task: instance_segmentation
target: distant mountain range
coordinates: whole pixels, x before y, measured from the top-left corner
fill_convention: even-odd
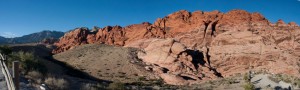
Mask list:
[[[30,43],[37,43],[42,41],[42,40],[51,38],[58,39],[64,35],[64,32],[57,31],[53,31],[46,30],[44,31],[39,32],[35,33],[34,33],[27,35],[21,36],[23,37],[7,38],[0,36],[0,44],[15,44]]]

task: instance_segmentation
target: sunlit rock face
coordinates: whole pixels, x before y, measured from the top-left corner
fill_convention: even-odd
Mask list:
[[[227,77],[241,73],[245,73],[249,70],[259,71],[263,71],[276,74],[281,73],[287,74],[299,77],[300,63],[300,28],[294,21],[287,24],[282,20],[278,20],[275,24],[271,23],[262,15],[258,13],[252,13],[242,10],[234,10],[224,13],[218,11],[206,12],[200,11],[190,12],[182,10],[168,15],[162,18],[158,18],[153,24],[146,22],[139,24],[135,24],[124,27],[116,26],[108,26],[92,32],[88,30],[80,28],[70,32],[63,37],[55,44],[58,47],[52,53],[59,53],[71,49],[76,46],[84,44],[99,43],[118,46],[133,47],[141,49],[137,57],[148,63],[153,67],[153,71],[162,77],[168,84],[181,85],[191,84],[220,77]]]

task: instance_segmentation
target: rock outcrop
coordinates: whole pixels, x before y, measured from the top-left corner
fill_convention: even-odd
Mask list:
[[[60,39],[58,43],[55,43],[56,47],[57,45],[58,47],[57,49],[53,51],[53,53],[57,53],[61,52],[74,48],[74,46],[82,45],[84,44],[88,44],[87,41],[87,37],[89,33],[89,30],[86,28],[79,28],[66,34],[62,37]]]
[[[295,22],[291,22],[287,24],[290,26],[298,27],[300,26],[295,23]]]
[[[298,25],[293,22],[286,24],[281,20],[274,24],[270,23],[264,16],[258,13],[250,13],[243,10],[233,10],[226,13],[222,13],[218,11],[206,12],[200,11],[190,12],[182,10],[161,18],[159,18],[152,24],[145,22],[145,23],[130,25],[125,27],[115,26],[109,26],[96,30],[90,31],[83,28],[79,28],[67,34],[63,37],[55,44],[58,48],[52,52],[55,53],[60,53],[82,44],[101,43],[111,45],[140,48],[142,52],[139,52],[138,57],[149,64],[148,69],[151,67],[154,71],[164,79],[167,83],[177,85],[182,85],[195,83],[220,77],[227,77],[238,74],[242,74],[250,70],[256,71],[260,71],[277,74],[287,74],[299,77],[300,72],[300,29]]]
[[[222,77],[214,68],[209,65],[209,61],[205,61],[203,52],[201,52],[198,50],[192,50],[188,49],[182,44],[174,40],[174,39],[169,38],[167,39],[148,39],[147,41],[143,42],[139,42],[131,46],[131,45],[125,47],[134,47],[142,49],[142,51],[138,53],[138,57],[145,62],[150,64],[149,68],[150,67],[154,69],[152,70],[155,72],[164,79],[167,83],[177,85],[183,85],[190,84],[199,80],[216,78],[218,77]],[[144,44],[149,44],[144,48],[140,48],[144,46],[138,46],[141,45],[146,45]]]
[[[236,30],[246,30],[255,28],[259,28],[266,27],[270,24],[268,20],[264,18],[261,14],[257,13],[249,13],[243,10],[234,10],[224,14],[218,11],[206,12],[200,11],[196,11],[192,13],[185,10],[180,11],[176,12],[167,16],[163,18],[158,18],[153,24],[146,22],[139,24],[130,25],[125,27],[115,26],[108,26],[103,28],[99,28],[99,30],[88,31],[86,28],[78,28],[71,32],[60,40],[60,41],[55,45],[59,47],[53,53],[59,53],[64,51],[70,49],[71,46],[81,45],[82,41],[74,42],[67,41],[69,37],[78,38],[78,39],[82,38],[85,44],[96,43],[103,43],[111,45],[123,46],[137,40],[151,38],[174,38],[179,37],[186,33],[203,33],[202,38],[208,36],[215,36],[219,32],[231,30],[231,31]],[[87,35],[83,37],[76,35],[82,32]],[[69,45],[69,43],[78,43],[75,45]]]

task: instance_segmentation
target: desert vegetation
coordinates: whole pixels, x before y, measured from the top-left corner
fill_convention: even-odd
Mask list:
[[[251,81],[251,77],[249,73],[245,73],[243,77],[243,78],[245,82],[245,84],[243,86],[244,89],[247,90],[255,90],[255,87]]]
[[[290,83],[295,86],[299,88],[300,88],[300,78],[294,77],[289,75],[281,74],[276,74],[272,76],[267,77],[269,78],[269,79],[277,83],[280,83],[278,82],[283,81],[287,83]]]
[[[48,87],[49,88],[52,90],[64,90],[69,89],[69,82],[66,80],[62,78],[54,77],[49,77],[45,79],[45,83]]]
[[[109,83],[108,89],[115,90],[125,90],[125,84],[121,82],[114,82],[110,84]]]
[[[101,90],[106,89],[106,86],[102,84],[98,83],[86,83],[82,85],[80,89],[81,90]]]
[[[20,61],[21,69],[22,73],[26,74],[31,71],[37,71],[43,74],[46,74],[47,73],[47,69],[43,63],[41,63],[41,58],[34,56],[32,52],[26,52],[21,51],[17,52],[12,52],[9,56],[11,57],[9,58],[8,59],[8,65],[11,66],[11,62],[14,61]]]
[[[41,58],[34,56],[35,55],[31,52],[22,52],[24,51],[13,52],[11,48],[7,46],[0,46],[0,53],[4,54],[7,59],[6,63],[7,63],[10,68],[12,66],[12,62],[15,61],[20,61],[20,66],[22,73],[26,74],[30,71],[37,71],[43,74],[46,74],[47,73],[47,69],[44,64],[40,62],[40,60]]]
[[[243,86],[244,90],[255,90],[255,89],[254,85],[250,82],[246,82]]]

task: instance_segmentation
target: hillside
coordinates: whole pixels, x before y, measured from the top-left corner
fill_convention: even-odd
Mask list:
[[[53,57],[54,59],[59,61],[64,62],[81,71],[87,73],[92,76],[102,80],[113,81],[120,81],[130,83],[138,81],[139,76],[140,77],[145,77],[155,79],[155,75],[145,70],[144,67],[140,66],[137,64],[139,61],[136,59],[135,50],[131,48],[116,47],[105,45],[89,44],[91,45],[84,45],[62,53],[54,55]],[[135,64],[131,62],[137,62]]]
[[[0,44],[6,43],[7,41],[8,40],[4,37],[0,36]]]
[[[275,74],[287,74],[292,76],[299,77],[300,71],[300,63],[299,59],[300,45],[300,28],[294,21],[287,24],[282,20],[278,20],[276,23],[272,23],[259,13],[252,13],[242,10],[234,10],[224,13],[218,11],[206,12],[201,11],[189,12],[185,10],[182,10],[168,15],[162,18],[158,18],[153,24],[146,22],[139,24],[135,24],[124,27],[118,26],[108,26],[92,32],[84,28],[79,28],[66,34],[55,44],[58,47],[52,52],[57,54],[67,52],[78,46],[86,44],[99,44],[99,43],[116,46],[134,47],[140,49],[137,56],[144,62],[148,63],[154,73],[164,79],[166,83],[174,85],[183,85],[192,84],[214,79],[233,76],[239,74],[243,74],[251,70],[257,72],[263,72]],[[78,57],[71,62],[78,60],[80,59]],[[95,66],[99,66],[95,64],[90,65]],[[93,51],[97,52],[98,50]]]
[[[40,32],[34,33],[27,35],[25,35],[21,37],[9,38],[0,37],[0,44],[15,44],[30,43],[37,43],[42,41],[46,39],[52,38],[53,39],[58,39],[64,35],[64,32],[54,31],[44,30],[46,31],[42,31]]]

